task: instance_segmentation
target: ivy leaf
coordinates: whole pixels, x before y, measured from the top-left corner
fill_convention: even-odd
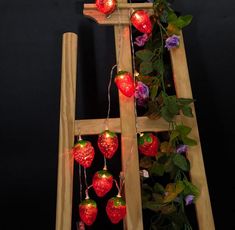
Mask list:
[[[184,144],[186,145],[193,146],[197,145],[197,141],[186,136],[183,136],[181,137]]]
[[[184,182],[180,180],[179,179],[176,183],[176,191],[178,194],[182,192],[184,190],[185,186]]]
[[[178,167],[184,171],[189,171],[189,165],[186,159],[183,155],[178,154],[174,154],[173,159],[172,159],[174,164]]]
[[[164,169],[166,173],[168,173],[173,172],[175,167],[171,158],[164,164]]]
[[[181,109],[184,115],[188,117],[193,117],[192,108],[190,106],[184,105]]]
[[[153,191],[157,193],[164,194],[165,190],[163,186],[159,183],[155,183],[153,189]]]
[[[188,105],[192,103],[193,101],[194,103],[194,99],[188,98],[178,98],[177,100],[180,104],[184,105]]]
[[[190,195],[190,194],[195,196],[196,198],[199,197],[200,193],[199,189],[193,184],[187,180],[183,180],[184,185],[185,187],[183,192],[184,196]]]
[[[154,176],[163,176],[164,172],[164,165],[157,163],[159,162],[154,162],[152,168],[150,169],[150,173]]]
[[[143,61],[149,61],[153,58],[154,54],[153,52],[147,49],[142,49],[144,50],[140,50],[136,52],[136,56]]]
[[[173,21],[173,23],[177,21],[178,17],[177,16],[174,12],[170,11],[169,13],[168,11],[167,19],[168,23],[172,23]]]
[[[158,85],[155,84],[151,86],[150,91],[150,95],[153,102],[154,100],[157,95],[158,89]]]
[[[176,97],[174,96],[169,96],[167,99],[167,105],[169,112],[176,115],[179,111],[179,106],[178,108]]]
[[[146,75],[152,72],[153,71],[153,67],[151,62],[149,61],[143,61],[140,65],[140,74],[145,75]]]
[[[153,201],[149,201],[145,203],[143,207],[144,208],[150,209],[151,210],[155,212],[161,211],[160,210],[160,209],[162,205],[157,202]]]
[[[183,125],[178,125],[177,124],[176,129],[180,134],[182,136],[186,136],[190,133],[192,129],[189,127],[182,124]]]
[[[170,113],[167,107],[165,106],[161,108],[161,116],[168,122],[172,122],[173,118],[174,118],[174,114]]]
[[[180,132],[177,130],[173,130],[170,135],[170,139],[169,142],[172,143],[172,141],[173,141],[178,137],[180,136]]]
[[[162,60],[159,59],[157,60],[153,63],[153,69],[155,70],[162,75],[164,71],[164,64]]]
[[[172,23],[174,24],[180,29],[181,29],[186,26],[190,24],[192,20],[193,16],[192,18],[192,15],[184,15],[186,16],[182,16],[178,17],[178,19]]]

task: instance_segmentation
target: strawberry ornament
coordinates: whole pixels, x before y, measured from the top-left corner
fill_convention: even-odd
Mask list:
[[[158,152],[159,145],[159,141],[157,137],[151,133],[143,133],[145,134],[141,134],[138,140],[138,148],[141,154],[143,154],[147,156],[156,156]]]
[[[75,160],[77,162],[85,168],[86,168],[90,167],[94,158],[95,153],[94,149],[92,145],[89,141],[87,141],[80,139],[75,145],[72,150],[72,153]]]
[[[113,176],[106,170],[101,170],[97,172],[96,172],[93,177],[92,181],[92,185],[98,197],[102,197],[106,195],[111,189],[113,184]]]
[[[109,159],[113,157],[113,156],[117,150],[118,146],[118,138],[116,134],[115,133],[108,130],[105,130],[105,131],[100,134],[99,133],[98,140],[98,146],[100,150],[105,157]]]
[[[119,71],[115,77],[114,81],[116,84],[118,88],[125,96],[130,97],[134,94],[135,90],[135,85],[133,79],[132,74],[126,71]]]
[[[109,15],[116,9],[116,0],[96,0],[96,6],[99,11],[104,14]]]
[[[112,197],[112,198],[108,200],[108,202],[106,206],[106,212],[110,220],[113,224],[117,224],[119,222],[125,217],[126,213],[126,204],[125,202],[120,195],[115,196],[117,197]]]
[[[89,226],[93,224],[96,219],[97,213],[98,212],[97,205],[95,201],[89,198],[87,198],[81,202],[79,206],[79,214],[81,219],[85,224]]]

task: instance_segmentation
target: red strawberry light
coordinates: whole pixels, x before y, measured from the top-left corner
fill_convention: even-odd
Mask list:
[[[108,130],[105,130],[105,131],[100,134],[99,133],[98,142],[98,146],[100,150],[105,157],[109,159],[113,157],[113,156],[117,150],[118,146],[118,138],[116,134],[115,133]]]
[[[89,226],[93,224],[96,219],[97,213],[98,212],[97,205],[95,201],[91,199],[86,199],[82,201],[79,206],[79,214],[81,219],[85,224]]]
[[[131,19],[131,22],[136,29],[143,33],[150,34],[152,31],[152,26],[148,13],[144,10],[136,10],[132,15],[130,21]]]
[[[98,10],[102,13],[107,14],[105,15],[110,15],[115,10],[116,6],[116,0],[96,0],[96,6]]]
[[[140,153],[141,153],[147,156],[156,156],[158,152],[159,145],[159,141],[156,136],[151,133],[143,133],[139,138],[138,142],[138,146]]]
[[[97,196],[102,197],[106,195],[111,189],[113,184],[113,176],[106,170],[101,170],[97,172],[96,172],[93,177],[92,184],[93,187],[97,195]]]
[[[130,97],[134,94],[135,90],[135,87],[132,75],[131,74],[131,73],[124,71],[119,71],[116,76],[114,80],[118,88],[125,96]]]
[[[106,208],[106,212],[110,220],[113,224],[117,224],[119,222],[125,217],[126,213],[126,204],[124,200],[121,197],[117,196],[118,197],[114,197],[110,199],[109,198]]]
[[[86,168],[90,167],[92,162],[94,158],[95,152],[93,147],[92,144],[88,141],[83,140],[79,140],[75,146],[73,147],[72,152],[73,155],[76,162],[77,162],[85,168]]]

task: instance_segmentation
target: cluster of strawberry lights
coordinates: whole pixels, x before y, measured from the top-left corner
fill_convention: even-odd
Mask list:
[[[98,210],[97,205],[95,201],[89,197],[88,192],[89,188],[93,187],[97,197],[104,197],[112,188],[114,180],[112,175],[107,169],[106,163],[103,169],[96,172],[93,176],[92,181],[92,185],[86,188],[86,198],[80,203],[79,208],[79,215],[81,220],[81,224],[84,223],[88,226],[92,225],[95,221],[97,216]],[[75,161],[85,169],[91,167],[95,155],[95,151],[90,141],[83,140],[80,135],[78,142],[74,146],[71,151]],[[116,181],[118,192],[117,196],[109,199],[107,203],[106,210],[107,215],[112,223],[115,224],[119,223],[126,215],[126,205],[120,194],[121,194],[122,184],[119,187]],[[118,147],[118,139],[117,134],[109,130],[105,130],[105,131],[99,134],[97,144],[100,151],[103,155],[105,159],[111,159],[117,151]]]

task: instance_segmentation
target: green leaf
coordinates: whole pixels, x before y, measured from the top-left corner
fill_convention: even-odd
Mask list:
[[[184,115],[188,117],[193,117],[192,108],[190,106],[184,105],[181,109]]]
[[[162,60],[159,59],[157,60],[153,63],[153,69],[157,71],[158,73],[163,74],[164,70],[164,64]]]
[[[166,173],[168,173],[173,172],[175,167],[171,158],[164,164],[164,169]]]
[[[143,207],[144,208],[150,209],[151,210],[155,212],[161,211],[160,210],[160,209],[162,205],[157,202],[153,201],[148,201],[148,203],[147,201]]]
[[[187,180],[183,180],[183,182],[185,186],[184,190],[183,192],[184,196],[189,195],[190,195],[190,194],[195,196],[196,198],[199,197],[200,193],[199,189],[193,184]]]
[[[136,56],[143,61],[149,61],[153,58],[154,54],[153,52],[147,49],[142,49],[144,50],[140,50],[136,52]]]
[[[186,145],[193,146],[197,145],[197,141],[186,136],[183,136],[181,137],[184,144]]]
[[[150,96],[152,100],[153,102],[154,100],[157,95],[158,89],[158,85],[155,84],[151,86],[150,91]]]
[[[163,176],[164,172],[164,165],[157,163],[159,162],[154,162],[154,163],[151,169],[150,168],[150,173],[154,176]]]
[[[183,125],[178,125],[177,124],[176,129],[180,134],[182,136],[186,136],[190,133],[192,129],[189,127],[182,124]]]
[[[186,159],[183,155],[178,154],[174,154],[173,159],[172,159],[174,164],[178,167],[184,171],[189,171],[189,165]]]
[[[170,113],[167,107],[165,106],[161,108],[161,116],[168,122],[172,122],[173,118],[174,118],[174,114]]]
[[[177,101],[175,96],[169,96],[167,100],[168,101],[167,103],[167,107],[170,113],[175,114],[175,115],[178,114],[179,110],[179,108],[177,104]]]
[[[180,104],[184,105],[188,105],[192,103],[193,101],[194,103],[194,99],[188,98],[178,98],[177,100]]]
[[[184,15],[186,16],[182,16],[178,17],[178,19],[172,23],[174,24],[179,28],[181,29],[186,26],[190,24],[192,20],[193,16],[192,18],[192,15]]]
[[[170,140],[169,141],[170,143],[178,137],[179,137],[180,133],[179,131],[175,130],[173,130],[170,135]]]
[[[177,16],[174,12],[170,11],[172,12],[168,12],[168,14],[167,19],[168,23],[172,23],[173,21],[173,23],[177,21],[178,17]]]
[[[153,67],[151,62],[149,61],[143,61],[140,65],[140,74],[145,75],[146,75],[152,72],[153,71]]]
[[[184,190],[185,186],[184,182],[180,180],[179,179],[176,183],[176,191],[178,194],[182,192]]]
[[[155,183],[153,189],[153,191],[157,193],[164,194],[165,190],[163,186],[159,183]]]

